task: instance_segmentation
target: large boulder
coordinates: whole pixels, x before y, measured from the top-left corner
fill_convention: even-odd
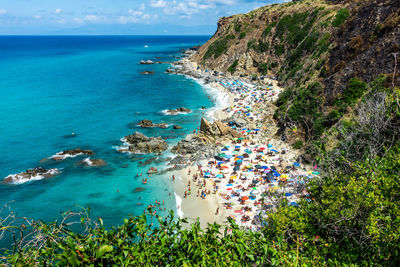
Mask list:
[[[206,133],[212,133],[212,126],[210,122],[204,118],[201,119],[200,127],[200,131]]]
[[[79,162],[79,164],[84,166],[91,167],[100,167],[108,165],[107,162],[102,159],[93,159],[87,158]]]
[[[129,145],[128,150],[128,151],[132,152],[145,153],[157,153],[162,152],[168,148],[168,146],[166,142],[160,137],[148,137],[141,133],[137,132],[133,134],[125,137],[122,139]]]

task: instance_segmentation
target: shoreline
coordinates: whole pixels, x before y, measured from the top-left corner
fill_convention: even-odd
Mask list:
[[[282,179],[277,179],[268,186],[266,181],[261,178],[264,173],[248,174],[251,183],[246,179],[238,182],[231,179],[227,180],[225,173],[221,183],[217,184],[211,179],[203,179],[197,169],[199,164],[203,167],[215,172],[222,171],[217,165],[212,163],[216,158],[208,157],[190,164],[183,169],[171,172],[176,178],[174,182],[175,193],[179,196],[181,203],[176,203],[181,217],[185,217],[191,221],[199,220],[202,227],[213,223],[226,224],[228,216],[234,218],[239,225],[257,230],[257,224],[255,220],[257,210],[265,204],[263,198],[263,203],[259,203],[260,193],[254,195],[254,202],[242,201],[248,211],[244,211],[236,202],[230,207],[228,206],[232,203],[230,195],[234,190],[244,193],[254,186],[253,182],[257,178],[257,184],[262,185],[262,189],[272,192],[269,197],[265,196],[267,204],[273,208],[273,203],[276,199],[275,193],[283,193],[292,205],[297,205],[297,200],[307,192],[290,193],[297,187],[279,185]],[[250,154],[251,162],[263,162],[273,167],[275,172],[275,165],[279,166],[281,174],[286,180],[289,175],[283,174],[286,170],[287,164],[283,166],[283,162],[300,164],[296,162],[299,155],[283,141],[274,139],[276,127],[272,120],[267,127],[266,128],[265,117],[272,119],[274,108],[272,104],[283,89],[278,87],[276,81],[268,80],[263,83],[254,83],[243,78],[230,76],[213,77],[210,71],[203,71],[198,68],[196,63],[191,61],[190,56],[177,62],[181,67],[177,72],[195,80],[203,86],[207,86],[226,94],[229,100],[229,105],[215,107],[212,116],[213,121],[226,121],[233,118],[242,107],[235,100],[244,99],[243,103],[247,103],[250,111],[254,108],[255,112],[251,111],[254,121],[247,121],[243,126],[249,129],[256,129],[260,131],[252,132],[245,137],[254,145],[246,144],[249,150],[262,146],[267,146],[277,153],[270,159],[259,159]],[[226,80],[228,84],[243,83],[238,88],[246,88],[242,92],[222,87],[224,83],[220,84],[218,80]],[[292,167],[289,181],[295,173],[299,177],[305,173],[301,171]],[[196,195],[202,190],[211,191],[204,199]],[[234,173],[234,164],[227,164],[228,175]],[[232,188],[228,188],[223,184],[227,182],[233,184]],[[255,95],[260,96],[258,103],[252,103],[251,100],[258,99]],[[213,144],[214,147],[221,149],[224,146]],[[233,145],[232,140],[221,139],[225,141]],[[199,178],[195,180],[192,173],[196,173]],[[199,186],[195,183],[202,184],[206,181],[206,186]],[[220,189],[214,194],[215,185]],[[268,88],[264,91],[258,89],[262,87]],[[248,173],[239,171],[241,176]],[[281,155],[274,157],[282,151]],[[262,111],[261,116],[257,111]],[[222,140],[216,140],[217,144]],[[189,168],[192,172],[189,175]],[[218,208],[219,213],[215,214]],[[188,193],[191,188],[191,194]],[[187,195],[185,199],[185,190]],[[272,84],[272,86],[265,85]]]

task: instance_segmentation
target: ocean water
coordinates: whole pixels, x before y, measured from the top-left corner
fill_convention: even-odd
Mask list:
[[[0,178],[38,166],[61,169],[62,174],[55,177],[16,185],[0,184],[0,204],[11,202],[11,209],[19,215],[49,221],[57,219],[60,213],[69,209],[75,204],[91,208],[93,217],[102,217],[106,226],[118,225],[130,214],[141,214],[148,204],[154,204],[155,200],[164,201],[166,210],[176,210],[176,202],[170,175],[153,175],[144,186],[136,175],[143,172],[143,177],[150,166],[165,167],[165,158],[172,155],[167,151],[150,165],[140,167],[139,162],[155,155],[130,155],[117,152],[115,147],[121,145],[120,139],[126,135],[139,131],[147,135],[166,137],[168,143],[172,145],[199,126],[200,119],[207,111],[201,110],[202,105],[211,110],[215,105],[215,100],[210,91],[195,81],[184,76],[163,73],[169,64],[149,65],[138,65],[139,60],[173,61],[181,49],[204,43],[209,36],[180,36],[168,37],[146,36],[42,37],[10,37],[0,37]],[[104,159],[109,165],[99,168],[85,168],[77,164],[84,156],[57,163],[38,163],[42,159],[64,150],[78,147],[92,149],[98,158]],[[180,130],[151,128],[147,130],[133,126],[142,119],[149,119],[157,123],[178,124],[184,127]],[[193,113],[170,116],[163,114],[162,110],[182,106],[192,109]],[[155,75],[139,75],[143,70],[155,70]],[[132,192],[138,187],[144,187],[145,191],[138,193]],[[77,134],[75,138],[65,138],[73,132]]]

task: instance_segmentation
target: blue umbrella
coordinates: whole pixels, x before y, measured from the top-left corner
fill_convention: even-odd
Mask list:
[[[260,131],[260,129],[254,129],[254,131]]]
[[[237,158],[241,159],[245,158],[242,156],[237,156]]]
[[[292,195],[291,193],[285,193],[285,196],[288,197]]]
[[[266,170],[267,169],[269,169],[268,166],[262,166],[262,168]]]
[[[297,162],[296,161],[293,165],[296,167],[299,167],[301,165]]]
[[[228,149],[227,148],[223,148],[223,149],[220,150],[222,151],[228,151]]]
[[[226,163],[222,161],[221,161],[216,164],[220,165]]]
[[[294,202],[291,202],[289,205],[297,207],[299,207],[298,203]]]
[[[274,171],[274,176],[278,177],[281,176],[279,173],[275,172]]]
[[[274,149],[272,149],[269,151],[276,152],[277,154],[278,151]]]
[[[242,163],[242,160],[238,159],[240,160],[235,161],[238,163]]]
[[[271,148],[272,146],[272,144],[268,144],[268,147]]]
[[[219,178],[223,178],[223,175],[221,174],[217,174],[216,177]]]
[[[225,158],[228,159],[232,158],[232,155],[225,155]]]
[[[238,145],[236,146],[234,147],[236,148],[240,148],[242,146]]]

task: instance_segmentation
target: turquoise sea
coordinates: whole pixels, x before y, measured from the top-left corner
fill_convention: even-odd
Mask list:
[[[62,174],[56,177],[17,185],[0,184],[0,203],[4,204],[13,200],[11,207],[18,215],[48,221],[52,221],[75,204],[91,208],[93,217],[102,217],[106,226],[117,225],[129,214],[141,214],[145,207],[156,200],[165,201],[166,210],[175,209],[175,200],[170,175],[154,175],[144,186],[135,174],[146,172],[150,166],[162,168],[169,153],[164,153],[157,162],[146,166],[139,166],[138,155],[119,154],[114,147],[121,145],[120,138],[137,131],[150,135],[166,137],[169,144],[173,144],[198,127],[201,118],[207,110],[201,110],[202,105],[212,109],[215,105],[210,91],[195,81],[180,75],[174,75],[163,73],[169,64],[139,65],[139,60],[173,61],[181,49],[204,43],[210,37],[206,36],[99,36],[86,37],[80,36],[37,37],[2,36],[0,40],[0,178],[38,166],[62,169]],[[49,163],[39,164],[40,160],[63,150],[77,148],[93,149],[97,158],[103,159],[109,164],[101,168],[84,168],[76,164],[81,158],[70,159],[60,163]],[[142,119],[181,125],[184,129],[144,129],[133,126]],[[192,109],[193,113],[174,116],[166,116],[160,111],[181,106]],[[143,70],[155,70],[155,75],[139,75]],[[145,191],[138,193],[133,192],[136,187],[144,187]],[[73,132],[77,134],[75,138],[65,138]],[[143,206],[137,206],[140,196]]]

